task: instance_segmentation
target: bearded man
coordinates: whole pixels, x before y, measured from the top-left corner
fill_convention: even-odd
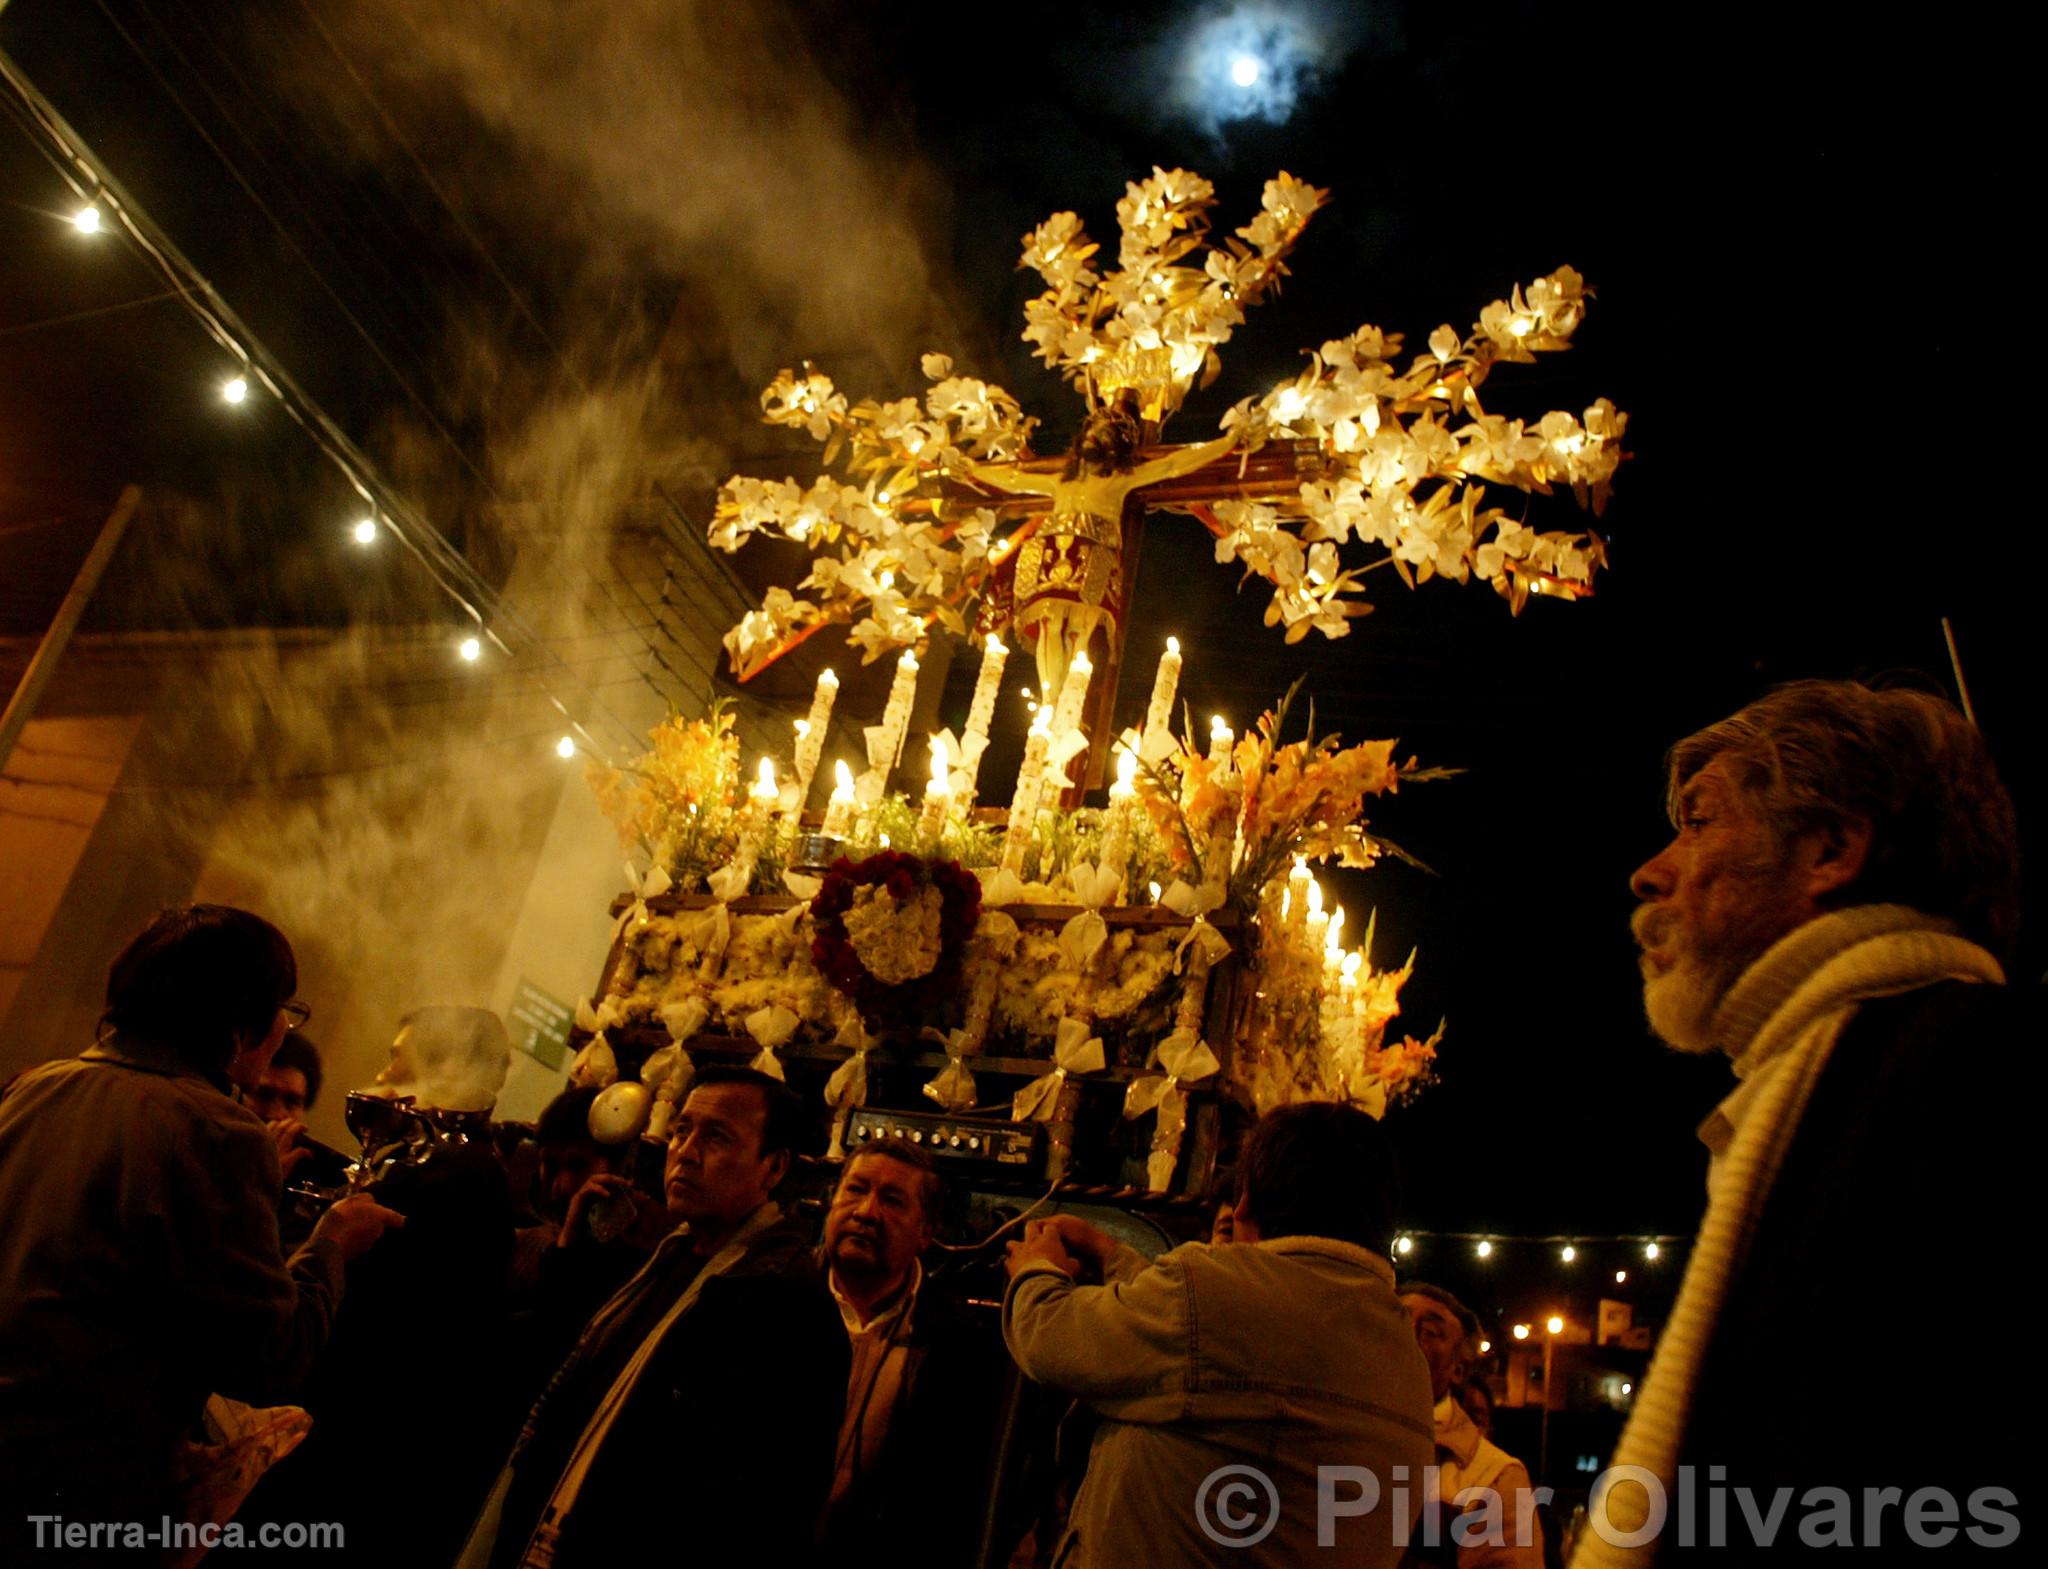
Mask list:
[[[1695,1548],[1920,1547],[2017,1535],[2018,1413],[1983,1398],[1982,1372],[1941,1347],[1917,1314],[1930,1252],[1970,1261],[1967,1314],[1998,1323],[2019,1306],[2012,1212],[2019,1198],[2041,1024],[2038,993],[2005,985],[2001,963],[2018,931],[2017,844],[2012,807],[1977,730],[1943,700],[1921,693],[1813,680],[1784,687],[1672,749],[1667,789],[1675,839],[1632,877],[1650,1027],[1680,1051],[1726,1054],[1740,1083],[1699,1130],[1711,1154],[1707,1208],[1678,1299],[1609,1471],[1639,1478],[1600,1487],[1574,1566],[1670,1561]]]

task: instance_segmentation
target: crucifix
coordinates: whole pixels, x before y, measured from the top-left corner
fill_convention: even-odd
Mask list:
[[[824,442],[824,472],[808,484],[735,476],[721,490],[709,537],[731,551],[755,533],[779,534],[809,547],[813,568],[793,589],[777,586],[724,640],[743,682],[828,625],[841,624],[869,661],[934,634],[1011,631],[1034,648],[1046,704],[1084,650],[1093,669],[1084,723],[1090,750],[1081,788],[1100,782],[1145,514],[1166,509],[1194,515],[1217,539],[1217,556],[1272,584],[1266,624],[1337,638],[1364,611],[1363,573],[1387,565],[1411,587],[1437,576],[1487,581],[1518,613],[1531,595],[1582,598],[1605,555],[1598,534],[1533,530],[1525,512],[1487,504],[1494,485],[1545,497],[1562,487],[1597,515],[1621,460],[1625,417],[1603,398],[1578,416],[1555,410],[1532,424],[1489,412],[1478,395],[1492,368],[1566,348],[1584,313],[1584,281],[1566,267],[1487,305],[1468,335],[1443,325],[1402,368],[1402,337],[1368,325],[1321,346],[1301,375],[1231,409],[1219,438],[1194,445],[1161,445],[1160,432],[1190,391],[1220,371],[1217,350],[1286,273],[1285,259],[1327,194],[1283,173],[1265,185],[1259,215],[1219,243],[1208,244],[1212,187],[1197,174],[1156,170],[1117,204],[1123,240],[1107,273],[1074,213],[1056,214],[1025,237],[1024,260],[1048,285],[1026,308],[1025,340],[1086,399],[1087,416],[1065,455],[1033,453],[1034,421],[1002,387],[955,374],[948,356],[925,355],[925,397],[853,403],[813,367],[783,371],[761,396],[765,417]]]

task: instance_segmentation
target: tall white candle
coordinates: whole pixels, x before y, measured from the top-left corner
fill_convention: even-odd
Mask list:
[[[1231,759],[1231,751],[1234,741],[1234,734],[1221,715],[1215,715],[1212,719],[1208,759],[1211,764],[1229,768]]]
[[[942,738],[935,736],[930,739],[931,771],[925,790],[919,825],[920,838],[928,844],[935,845],[943,832],[952,796],[950,785],[946,744]]]
[[[830,796],[822,830],[825,836],[842,840],[846,838],[852,826],[856,803],[855,779],[851,769],[844,759],[835,761],[835,787]]]
[[[1003,868],[1021,876],[1025,859],[1035,828],[1039,799],[1043,784],[1051,732],[1051,710],[1041,705],[1030,730],[1010,809],[1001,864]]]
[[[1055,737],[1063,736],[1080,725],[1094,668],[1084,651],[1076,655],[1070,664],[1057,701],[1052,720],[1052,732]]]
[[[861,799],[871,804],[879,800],[886,790],[889,777],[899,759],[916,690],[919,666],[913,650],[906,649],[899,660],[877,736],[871,734],[869,740],[869,766],[860,783],[859,791]]]
[[[835,672],[829,667],[821,671],[816,684],[813,705],[806,719],[798,722],[794,760],[797,788],[797,811],[800,815],[806,804],[826,736],[839,685]]]
[[[977,740],[986,742],[1009,650],[998,636],[991,635],[987,638],[965,728],[963,743],[966,783],[962,804],[971,805],[978,778],[981,752],[986,749],[972,744]]]
[[[1166,650],[1159,661],[1142,733],[1141,746],[1146,756],[1155,758],[1163,750],[1160,739],[1170,733],[1173,707],[1183,662],[1179,640],[1169,636],[1166,645]]]
[[[1099,864],[1115,873],[1119,880],[1113,902],[1121,902],[1122,884],[1129,855],[1130,814],[1134,810],[1137,757],[1125,749],[1118,756],[1118,777],[1110,788]]]

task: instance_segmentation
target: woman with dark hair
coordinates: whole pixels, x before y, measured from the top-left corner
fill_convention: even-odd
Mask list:
[[[348,1264],[400,1218],[364,1196],[335,1205],[289,1262],[281,1254],[277,1231],[278,1154],[262,1121],[232,1097],[232,1082],[254,1077],[309,1010],[294,1000],[296,961],[282,932],[248,911],[199,904],[160,913],[112,963],[98,1042],[79,1057],[46,1063],[17,1077],[0,1100],[0,1543],[33,1546],[29,1516],[59,1514],[73,1520],[152,1521],[181,1513],[173,1501],[176,1457],[211,1393],[259,1403],[277,1398],[302,1378],[322,1347]]]

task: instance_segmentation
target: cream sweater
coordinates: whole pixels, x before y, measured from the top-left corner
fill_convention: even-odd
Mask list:
[[[1744,972],[1717,1010],[1714,1034],[1743,1082],[1700,1131],[1714,1153],[1708,1179],[1708,1205],[1678,1296],[1606,1476],[1594,1495],[1591,1521],[1572,1557],[1572,1569],[1634,1569],[1653,1560],[1656,1541],[1621,1547],[1594,1528],[1606,1521],[1608,1536],[1627,1537],[1643,1529],[1652,1513],[1649,1490],[1621,1468],[1634,1467],[1658,1479],[1669,1502],[1694,1384],[1723,1303],[1803,1110],[1841,1032],[1861,1002],[1953,979],[1999,983],[2005,978],[1996,960],[1979,946],[1955,935],[1946,923],[1901,905],[1866,905],[1825,914],[1782,938]]]

